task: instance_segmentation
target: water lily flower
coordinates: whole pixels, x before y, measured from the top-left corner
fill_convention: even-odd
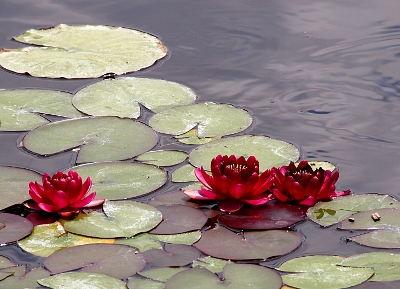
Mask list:
[[[335,191],[335,184],[339,177],[339,172],[337,171],[333,173],[329,170],[325,170],[321,168],[314,170],[312,168],[308,163],[309,162],[302,160],[297,166],[292,162],[287,166],[283,166],[279,168],[272,168],[272,172],[274,176],[274,184],[271,190],[275,198],[283,202],[297,202],[302,205],[313,206],[318,200],[325,200],[336,197],[350,194],[350,190],[342,191]]]
[[[219,155],[211,161],[211,175],[207,174],[203,167],[194,169],[197,179],[206,187],[202,187],[201,190],[185,190],[184,193],[191,198],[203,200],[211,200],[222,201],[218,204],[221,211],[230,212],[234,212],[240,209],[245,203],[253,205],[260,205],[266,203],[272,198],[271,194],[266,192],[271,186],[273,182],[273,176],[270,170],[267,170],[260,175],[259,172],[259,162],[254,156],[250,156],[247,160],[242,156],[238,158],[234,155],[228,156]]]
[[[41,185],[37,182],[30,182],[29,187],[29,193],[32,199],[32,200],[25,203],[26,206],[35,210],[42,210],[51,213],[57,213],[62,216],[69,217],[79,213],[79,209],[96,206],[101,204],[106,200],[102,199],[95,199],[96,192],[93,192],[87,195],[92,185],[93,184],[89,176],[82,185],[82,179],[77,172],[70,170],[67,175],[61,172],[56,173],[52,177],[46,173],[43,175],[42,180],[43,185]]]

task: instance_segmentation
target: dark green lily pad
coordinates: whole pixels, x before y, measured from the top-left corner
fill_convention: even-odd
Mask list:
[[[163,217],[163,221],[154,229],[149,232],[155,234],[175,234],[187,232],[196,230],[200,230],[208,220],[207,216],[200,210],[189,206],[179,205],[161,205],[156,208],[161,211]]]
[[[371,252],[367,253],[351,256],[343,260],[339,265],[347,267],[351,267],[372,268],[375,273],[368,281],[389,281],[400,280],[400,254],[398,254],[387,252]]]
[[[226,288],[230,289],[237,288],[258,288],[279,289],[282,284],[282,280],[278,273],[270,269],[256,265],[244,264],[238,264],[230,263],[225,266],[222,281],[218,276],[204,268],[198,268],[198,267],[181,272],[176,274],[166,282],[166,289],[205,289],[203,288],[211,289]]]
[[[174,244],[165,244],[165,250],[151,249],[144,252],[143,253],[146,263],[152,266],[157,267],[174,267],[183,266],[187,265],[195,260],[200,257],[201,253],[195,248],[191,246],[186,245]]]
[[[278,256],[286,254],[292,251],[300,245],[302,238],[298,233],[289,231],[279,230],[251,231],[244,232],[241,236],[221,226],[217,226],[213,229],[211,229],[202,233],[202,237],[194,246],[204,253],[213,257],[224,259],[239,260],[262,259],[266,259],[274,256]]]
[[[72,118],[81,116],[83,115],[72,106],[72,95],[68,93],[59,91],[35,89],[4,90],[0,88],[0,131],[28,131],[47,123],[50,121],[37,114],[40,113]]]
[[[52,274],[56,274],[79,269],[80,272],[85,272],[104,273],[119,279],[123,279],[133,275],[140,271],[145,267],[146,263],[142,254],[138,253],[136,249],[132,247],[124,245],[108,244],[90,244],[63,249],[56,252],[45,259],[44,265]]]
[[[195,167],[190,164],[186,164],[176,169],[172,174],[172,182],[187,182],[198,181],[194,173]]]
[[[140,279],[136,277],[133,277],[128,279],[127,287],[130,289],[165,289],[165,283],[146,279]]]
[[[354,268],[338,266],[338,264],[345,258],[337,256],[332,256],[318,255],[316,256],[309,256],[297,258],[284,262],[277,270],[285,272],[292,272],[296,274],[289,274],[282,276],[284,283],[290,286],[303,289],[318,289],[322,288],[337,289],[351,287],[362,283],[368,280],[375,272],[370,268]]]
[[[138,272],[138,274],[144,277],[146,277],[156,281],[165,282],[174,275],[180,272],[187,270],[189,268],[179,267],[177,268],[157,268],[144,271],[140,272]]]
[[[156,61],[166,56],[167,50],[155,36],[136,30],[119,27],[96,25],[76,25],[72,26],[61,24],[53,28],[38,30],[32,29],[13,39],[20,42],[37,45],[20,49],[4,49],[0,51],[0,65],[9,70],[19,73],[27,73],[33,76],[53,78],[89,78],[98,77],[108,73],[122,74],[142,69],[150,66]]]
[[[0,281],[0,288],[5,289],[16,289],[35,288],[39,287],[37,280],[44,278],[50,277],[50,272],[41,267],[37,267],[25,274],[26,270],[26,265],[20,266],[2,269],[1,268],[0,273],[10,274],[8,277]]]
[[[33,229],[33,224],[27,219],[17,215],[6,213],[0,213],[0,244],[3,244],[12,242],[17,241],[23,238],[31,233]]]
[[[193,105],[181,106],[169,109],[154,115],[149,121],[149,125],[158,132],[174,135],[181,135],[189,131],[194,128],[197,128],[197,134],[199,138],[209,137],[213,137],[233,134],[245,130],[252,122],[252,118],[248,112],[242,109],[236,108],[227,104],[218,104],[210,102],[198,103]]]
[[[299,150],[293,145],[283,141],[277,140],[264,136],[242,135],[244,136],[228,137],[199,146],[190,153],[189,160],[191,164],[197,167],[203,166],[206,170],[210,170],[210,164],[212,159],[219,155],[229,155],[244,156],[247,158],[253,154],[259,161],[260,165],[260,170],[263,171],[272,167],[278,167],[289,164],[292,161],[296,161],[299,157]]]
[[[214,273],[222,272],[226,264],[228,264],[229,261],[228,261],[221,259],[215,258],[208,256],[206,257],[200,258],[192,263],[192,267],[201,267],[205,268],[210,271]]]
[[[31,131],[24,138],[23,142],[25,147],[32,152],[42,155],[49,155],[79,147],[80,148],[76,162],[78,163],[120,160],[131,158],[144,152],[152,148],[158,142],[158,137],[154,131],[144,124],[127,119],[122,119],[114,117],[96,117],[92,118],[83,118],[67,120],[48,124]]]
[[[187,159],[188,156],[186,152],[173,150],[161,150],[157,151],[150,151],[141,155],[136,158],[136,160],[141,162],[158,166],[171,166],[176,165],[182,162]]]
[[[37,281],[40,285],[48,287],[55,289],[78,289],[76,288],[85,289],[126,289],[126,283],[118,279],[105,274],[86,272],[69,272],[67,273],[63,273],[51,276],[47,278],[41,279]]]
[[[78,215],[78,217],[72,220],[67,220],[63,221],[64,228],[70,232],[86,236],[101,238],[130,237],[139,233],[146,232],[152,229],[160,223],[162,219],[162,215],[160,211],[149,205],[131,201],[107,201],[103,205],[104,214],[96,211],[93,211],[87,214],[82,213]]]
[[[293,225],[298,222],[304,220],[306,216],[307,207],[291,204],[284,203],[274,200],[272,200],[263,205],[245,207],[234,213],[230,214],[223,214],[218,217],[219,222],[225,225],[233,228],[253,230],[262,230],[286,228]]]
[[[93,182],[92,190],[97,192],[96,197],[101,198],[105,198],[111,200],[123,199],[137,197],[148,194],[164,185],[167,180],[167,172],[155,166],[151,165],[127,162],[104,162],[100,163],[88,164],[70,168],[78,173],[85,180],[89,175]]]
[[[76,93],[73,99],[73,105],[81,111],[89,115],[104,116],[117,116],[123,118],[138,118],[140,115],[140,108],[139,103],[150,110],[157,113],[169,108],[184,105],[192,104],[196,98],[195,92],[189,88],[178,83],[157,79],[125,77],[127,78],[108,79],[92,84],[82,89]]]
[[[319,202],[307,211],[307,216],[313,221],[322,226],[329,226],[345,219],[349,216],[356,213],[369,210],[383,208],[400,208],[400,202],[388,195],[368,194],[361,194],[359,195],[352,195],[336,198],[328,202]]]

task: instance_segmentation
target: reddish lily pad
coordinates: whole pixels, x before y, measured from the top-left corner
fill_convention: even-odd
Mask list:
[[[223,214],[218,217],[218,221],[225,225],[233,228],[255,230],[277,229],[284,228],[291,226],[298,222],[303,220],[306,216],[307,207],[291,204],[284,203],[274,200],[272,200],[265,204],[257,206],[245,207],[234,213],[230,214]]]
[[[163,205],[156,208],[161,211],[163,217],[163,221],[154,229],[149,232],[155,234],[175,234],[187,232],[201,229],[208,220],[207,216],[201,211],[197,209],[188,206],[180,205]]]
[[[191,246],[178,244],[165,244],[165,251],[163,250],[153,249],[143,252],[143,256],[144,256],[147,263],[148,264],[155,267],[185,266],[200,257],[201,253],[195,248]]]
[[[79,271],[84,272],[103,273],[121,279],[123,279],[133,275],[144,268],[146,263],[142,254],[138,253],[136,249],[132,247],[124,245],[108,244],[90,244],[63,249],[56,252],[46,258],[44,265],[52,274],[56,274],[79,269]]]
[[[33,224],[27,219],[17,215],[6,213],[0,213],[0,243],[3,244],[20,240],[31,233],[33,229]]]
[[[300,245],[302,238],[298,233],[289,231],[279,230],[251,231],[241,234],[237,234],[221,226],[217,226],[213,229],[211,229],[203,233],[201,239],[193,245],[204,253],[217,258],[237,260],[264,259],[289,253],[295,249]]]
[[[33,288],[37,288],[38,286],[37,280],[44,278],[50,277],[50,272],[41,267],[38,267],[32,270],[25,274],[26,270],[26,265],[2,269],[0,271],[2,273],[7,273],[12,274],[0,282],[0,288],[5,289],[18,289]]]

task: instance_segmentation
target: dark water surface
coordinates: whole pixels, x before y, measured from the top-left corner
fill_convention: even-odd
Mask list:
[[[169,56],[154,67],[131,75],[164,79],[181,83],[195,89],[199,101],[225,102],[248,109],[255,119],[254,124],[245,133],[263,134],[293,143],[301,148],[302,158],[331,161],[340,168],[339,189],[351,188],[354,193],[381,193],[400,197],[399,177],[400,173],[400,62],[400,4],[399,0],[328,1],[306,0],[204,0],[200,1],[176,0],[93,1],[71,0],[0,0],[0,47],[13,48],[24,46],[10,39],[28,29],[50,27],[59,24],[102,24],[134,28],[157,35],[169,49]],[[310,254],[335,254],[347,256],[370,251],[381,251],[346,242],[349,232],[338,231],[333,227],[322,229],[309,221],[295,227],[306,237],[304,244],[296,251],[267,265],[276,265],[287,259]],[[18,133],[0,133],[0,165],[12,165],[52,173],[70,166],[73,159],[71,152],[46,159],[40,159],[17,149],[17,141],[22,135]],[[80,88],[98,80],[50,80],[18,75],[0,69],[0,88],[7,89],[33,87],[75,92]],[[0,249],[0,253],[22,263],[34,264],[41,260],[33,260],[16,247],[7,246]],[[400,282],[366,283],[355,288],[400,288]]]

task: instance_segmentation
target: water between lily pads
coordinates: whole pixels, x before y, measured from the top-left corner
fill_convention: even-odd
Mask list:
[[[399,198],[400,121],[398,116],[400,111],[400,23],[398,19],[400,4],[397,0],[333,1],[301,0],[292,1],[232,0],[210,1],[157,0],[117,1],[99,0],[93,3],[78,1],[21,1],[3,0],[0,5],[0,47],[14,48],[23,46],[10,40],[28,29],[51,27],[60,23],[75,24],[105,24],[139,29],[157,35],[169,49],[168,57],[151,68],[127,76],[158,78],[178,82],[195,89],[199,101],[212,101],[231,104],[248,110],[254,118],[253,125],[244,133],[265,135],[293,143],[301,149],[301,157],[305,159],[331,161],[340,169],[339,189],[351,188],[353,193],[371,193],[390,194]],[[299,256],[314,254],[333,254],[348,256],[360,253],[382,250],[367,248],[345,240],[352,233],[336,230],[336,226],[323,229],[308,220],[294,228],[306,237],[299,249],[289,255],[264,263],[270,266],[277,266],[284,261]],[[51,173],[70,167],[74,160],[74,154],[69,152],[43,159],[16,148],[23,133],[0,133],[0,165],[11,165]],[[54,80],[29,77],[0,70],[0,89],[11,89],[31,87],[68,91],[72,93],[96,80]],[[15,245],[0,247],[0,253],[20,264],[37,265],[42,260],[24,252]],[[356,288],[399,288],[400,282],[383,283],[364,283]],[[170,138],[164,137],[156,148],[173,142]],[[159,193],[168,191],[177,186],[168,183]],[[189,151],[190,147],[182,145],[166,146]],[[151,113],[145,112],[141,119],[144,123]]]

